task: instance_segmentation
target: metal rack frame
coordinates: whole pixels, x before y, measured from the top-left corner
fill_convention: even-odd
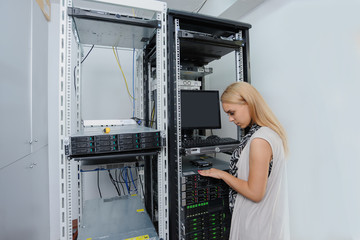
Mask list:
[[[171,119],[169,126],[169,173],[172,177],[169,182],[170,190],[169,196],[171,205],[170,208],[170,232],[171,236],[177,236],[177,239],[186,239],[182,232],[181,211],[181,186],[182,170],[183,166],[182,157],[180,153],[181,145],[181,104],[179,83],[180,77],[180,63],[182,59],[181,53],[187,53],[182,50],[181,37],[179,33],[184,25],[188,26],[191,24],[192,31],[197,32],[213,30],[219,32],[223,31],[235,34],[235,41],[242,42],[241,46],[233,47],[237,44],[223,44],[222,46],[229,46],[235,53],[236,81],[243,81],[250,82],[249,45],[249,34],[248,32],[251,27],[249,24],[220,19],[198,14],[184,12],[173,10],[168,10],[168,40],[169,46],[168,57],[169,69],[168,67],[169,91],[169,119]],[[213,60],[218,59],[219,56],[210,54],[193,60],[189,58],[194,64],[206,64]],[[216,42],[222,42],[215,40],[207,42],[216,47]],[[201,42],[201,37],[196,39],[197,43]],[[186,24],[181,24],[186,21]],[[205,35],[204,39],[208,38]],[[238,138],[241,136],[238,133]]]
[[[82,212],[82,185],[79,162],[70,161],[67,157],[66,148],[69,138],[73,132],[72,125],[72,121],[76,120],[76,131],[80,131],[81,123],[81,50],[82,50],[78,35],[73,33],[74,22],[72,18],[68,16],[68,8],[73,6],[73,0],[64,0],[60,2],[60,33],[59,56],[59,132],[60,139],[59,152],[60,190],[60,239],[73,239],[72,224],[72,220],[76,217],[81,224]],[[157,97],[156,101],[157,107],[157,130],[161,131],[163,139],[167,140],[168,131],[167,100],[168,95],[167,90],[167,52],[166,3],[155,1],[149,1],[139,0],[135,1],[127,0],[118,1],[112,0],[99,0],[91,2],[105,5],[112,4],[127,8],[145,9],[147,11],[153,11],[159,26],[156,30],[156,65]],[[158,233],[160,238],[165,239],[169,239],[168,181],[168,168],[167,143],[157,155],[158,177]],[[72,75],[71,56],[75,52],[77,58],[75,75],[76,87],[75,93],[73,92],[71,79]],[[144,116],[143,110],[148,100],[141,97],[142,102],[137,104],[136,111],[139,116]],[[138,84],[138,90],[141,94],[148,90],[143,88],[143,83]],[[143,75],[142,64],[137,74],[141,79]],[[72,109],[76,108],[76,116],[72,116]],[[76,185],[76,190],[77,196],[73,196],[73,189]],[[73,37],[78,41],[76,46],[73,45]],[[73,207],[74,199],[77,204],[77,209]],[[75,95],[75,107],[72,99],[72,95]],[[143,60],[140,56],[138,62]],[[75,182],[73,175],[77,176]]]

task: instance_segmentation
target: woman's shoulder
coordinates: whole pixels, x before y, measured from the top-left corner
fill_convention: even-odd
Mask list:
[[[261,126],[255,133],[256,134],[274,134],[278,135],[277,134],[274,130],[270,128],[265,126]]]
[[[253,134],[252,138],[264,138],[268,140],[276,140],[274,141],[280,140],[281,142],[281,139],[279,135],[272,129],[268,127],[264,126],[262,126]]]
[[[282,141],[280,137],[275,131],[268,127],[261,127],[253,134],[252,139],[256,138],[260,138],[263,139],[269,143],[272,149],[274,156],[280,156],[279,154],[283,155],[284,152],[283,147]]]

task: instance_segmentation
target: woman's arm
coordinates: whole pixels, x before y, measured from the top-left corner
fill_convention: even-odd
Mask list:
[[[215,178],[221,179],[229,185],[233,189],[245,197],[255,202],[260,202],[265,194],[266,187],[268,175],[269,166],[272,156],[272,150],[270,144],[265,140],[260,138],[256,138],[251,141],[250,145],[249,168],[249,176],[247,181],[237,178],[226,172],[218,169],[212,168],[208,170],[200,170],[199,174],[203,176],[207,176]]]

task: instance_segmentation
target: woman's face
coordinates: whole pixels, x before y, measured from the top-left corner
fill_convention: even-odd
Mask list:
[[[250,125],[251,119],[249,109],[247,104],[240,104],[226,103],[222,103],[222,105],[224,112],[228,114],[229,118],[229,121],[232,122],[238,126],[243,129]]]

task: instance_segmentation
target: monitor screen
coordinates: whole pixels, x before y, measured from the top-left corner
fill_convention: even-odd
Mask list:
[[[216,129],[221,128],[220,112],[219,91],[210,91],[188,90],[181,90],[181,121],[182,129]]]

